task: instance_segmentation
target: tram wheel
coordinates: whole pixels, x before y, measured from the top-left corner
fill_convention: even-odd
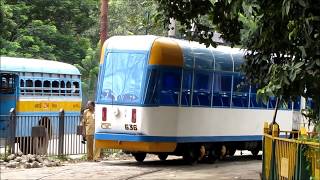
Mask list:
[[[168,155],[167,153],[160,153],[162,154],[158,154],[158,158],[163,161],[165,161],[167,159]]]
[[[216,150],[212,149],[211,148],[208,152],[207,162],[211,164],[213,164],[218,158],[218,153],[217,155]]]
[[[193,165],[197,164],[199,155],[198,151],[194,148],[189,148],[191,149],[186,150],[183,155],[183,160],[188,164]]]
[[[132,153],[132,154],[137,162],[143,162],[146,156],[146,153],[140,152],[138,153]]]
[[[251,154],[254,156],[258,156],[259,150],[257,149],[253,149],[255,150],[250,150]]]
[[[236,151],[236,149],[234,148],[229,148],[228,153],[229,156],[234,156],[234,155]]]

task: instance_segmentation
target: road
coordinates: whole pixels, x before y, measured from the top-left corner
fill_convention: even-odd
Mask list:
[[[71,164],[66,164],[60,167],[48,167],[33,169],[1,169],[1,175],[0,179],[105,179],[122,180],[161,179],[211,179],[218,180],[241,179],[260,179],[261,167],[261,160],[257,160],[250,156],[244,155],[246,156],[235,156],[222,161],[218,161],[213,164],[200,163],[196,165],[192,166],[184,164],[180,157],[172,156],[171,155],[167,161],[160,161],[153,156],[148,156],[144,163],[137,163],[134,159],[124,160],[118,160],[95,162],[83,162]]]

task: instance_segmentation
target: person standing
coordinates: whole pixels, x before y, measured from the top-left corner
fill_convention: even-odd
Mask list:
[[[95,125],[95,117],[94,113],[95,109],[95,103],[92,101],[88,101],[86,107],[87,105],[87,109],[86,109],[83,114],[83,118],[82,123],[85,128],[85,135],[87,142],[87,160],[90,160],[99,161],[98,159],[100,155],[100,149],[96,148],[95,145],[94,141]]]

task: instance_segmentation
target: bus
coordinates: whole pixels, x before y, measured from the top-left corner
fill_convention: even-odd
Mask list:
[[[11,109],[15,109],[14,113],[19,118],[15,125],[15,140],[19,145],[20,150],[26,154],[32,153],[34,143],[31,136],[32,127],[37,126],[44,126],[49,137],[47,141],[34,146],[46,146],[41,148],[46,151],[48,144],[47,142],[58,127],[58,120],[53,120],[53,117],[58,117],[60,109],[64,109],[65,115],[80,115],[80,111],[82,98],[81,83],[81,76],[79,71],[75,66],[65,63],[55,61],[26,58],[6,57],[0,57],[0,110],[0,129],[1,131],[0,138],[5,139],[10,136],[9,127],[10,123],[8,117]]]
[[[271,97],[265,105],[257,97],[257,87],[246,85],[239,86],[244,80],[244,75],[240,71],[240,67],[243,62],[244,51],[237,48],[231,48],[226,46],[208,47],[198,43],[170,38],[145,35],[147,36],[118,36],[112,37],[105,42],[102,50],[96,100],[96,113],[95,142],[97,147],[119,149],[132,153],[136,160],[142,162],[148,153],[157,154],[161,160],[165,160],[168,155],[182,156],[189,163],[193,163],[203,158],[213,163],[218,157],[223,157],[228,154],[233,155],[236,150],[249,150],[256,156],[261,148],[263,126],[265,121],[272,122],[276,99]],[[291,130],[296,127],[295,118],[300,109],[300,100],[293,102],[282,102],[276,120],[283,130]]]

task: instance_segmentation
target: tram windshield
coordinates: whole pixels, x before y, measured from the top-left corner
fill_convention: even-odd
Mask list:
[[[100,100],[104,101],[111,104],[139,104],[141,101],[142,97],[141,97],[143,77],[145,69],[146,63],[146,54],[140,53],[115,52],[113,53],[108,53],[105,61],[103,75],[103,82],[100,96]]]

